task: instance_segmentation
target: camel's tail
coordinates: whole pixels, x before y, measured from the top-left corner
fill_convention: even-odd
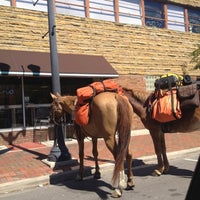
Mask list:
[[[118,104],[118,125],[117,129],[119,137],[118,142],[118,146],[116,154],[115,162],[115,166],[112,180],[114,185],[118,179],[120,171],[121,171],[124,164],[124,162],[127,152],[130,141],[131,129],[132,110],[132,109],[129,105],[129,104],[128,100],[124,97],[120,95],[116,95],[116,97]]]

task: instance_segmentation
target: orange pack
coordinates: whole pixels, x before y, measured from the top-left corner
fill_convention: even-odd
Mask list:
[[[81,106],[79,105],[76,105],[75,120],[78,125],[87,125],[89,121],[89,103],[87,103]]]
[[[163,93],[163,90],[160,90],[157,95],[157,99],[154,101],[153,106],[152,118],[158,121],[163,123],[168,122],[179,119],[182,117],[181,109],[180,108],[180,102],[177,97],[177,89],[172,89],[171,91],[169,90]]]
[[[77,97],[78,99],[76,107],[75,118],[76,123],[80,125],[85,125],[88,123],[89,119],[89,114],[88,116],[89,110],[89,104],[93,97],[102,92],[108,91],[111,92],[115,92],[120,94],[124,93],[121,91],[123,91],[121,87],[113,80],[112,79],[108,79],[101,82],[95,82],[91,84],[88,86],[77,89]]]
[[[76,94],[77,92],[78,103],[82,105],[83,105],[91,100],[91,98],[92,98],[98,94],[102,92],[109,91],[111,92],[122,93],[122,89],[115,81],[111,79],[108,79],[101,82],[95,82],[91,84],[88,86],[77,89]]]

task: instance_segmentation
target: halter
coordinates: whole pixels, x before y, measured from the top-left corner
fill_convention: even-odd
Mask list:
[[[57,99],[56,98],[52,104],[53,109],[51,109],[50,117],[53,123],[57,125],[60,125],[64,122],[63,115],[64,114],[62,106],[61,107],[62,111],[61,109],[61,117],[57,117],[55,113],[58,113],[59,109],[58,106],[55,105],[59,105],[60,107],[60,101]]]

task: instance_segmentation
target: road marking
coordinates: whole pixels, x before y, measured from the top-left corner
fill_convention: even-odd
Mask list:
[[[197,162],[197,159],[195,159],[185,158],[184,160],[195,162]]]

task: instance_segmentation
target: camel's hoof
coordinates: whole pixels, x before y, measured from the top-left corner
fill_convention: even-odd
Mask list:
[[[131,181],[127,182],[127,186],[126,190],[134,190],[132,189],[136,186],[135,185],[133,181],[132,179]]]
[[[152,173],[153,176],[161,176],[163,174],[158,170],[157,169],[153,171],[155,172]]]
[[[94,179],[101,179],[101,175],[99,172],[97,173],[94,174]]]
[[[118,198],[122,196],[122,191],[119,189],[114,189],[114,190],[111,195],[111,197],[116,198]]]
[[[169,170],[169,166],[168,168],[164,168],[166,169],[162,172],[165,174],[167,174]]]

